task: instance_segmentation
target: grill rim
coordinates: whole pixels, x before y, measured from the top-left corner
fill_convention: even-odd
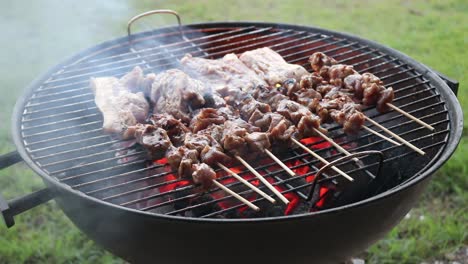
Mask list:
[[[193,29],[204,29],[212,27],[271,27],[275,29],[289,29],[329,35],[364,44],[404,62],[430,81],[438,90],[448,110],[450,125],[447,141],[444,147],[440,149],[435,156],[436,160],[432,160],[419,172],[413,175],[411,179],[382,193],[360,201],[345,205],[323,210],[293,215],[242,219],[243,218],[229,219],[185,217],[161,214],[129,208],[101,200],[74,189],[52,176],[35,164],[25,147],[21,134],[22,118],[27,102],[32,98],[32,94],[48,79],[66,66],[72,65],[83,60],[83,58],[103,49],[127,44],[132,39],[143,37],[147,34],[155,31],[160,33],[176,31],[179,26],[167,26],[122,37],[106,41],[80,51],[65,59],[34,79],[27,87],[15,104],[12,117],[12,138],[18,152],[28,166],[44,180],[48,188],[54,187],[105,206],[110,206],[114,209],[125,210],[132,213],[141,214],[148,217],[159,217],[174,221],[197,223],[236,223],[259,222],[271,222],[288,221],[292,219],[298,220],[319,215],[331,214],[335,212],[364,206],[394,195],[401,191],[411,187],[431,176],[449,159],[456,149],[462,136],[463,118],[463,112],[455,94],[441,77],[430,68],[399,51],[382,44],[352,34],[325,29],[313,26],[283,23],[236,21],[234,22],[216,22],[196,23],[183,25],[184,28]]]

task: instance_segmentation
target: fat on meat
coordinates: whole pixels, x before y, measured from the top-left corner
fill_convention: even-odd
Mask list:
[[[151,81],[151,78],[145,80],[142,71],[139,67],[135,67],[132,71],[127,74],[120,79],[113,77],[103,77],[91,78],[90,83],[91,88],[95,96],[95,103],[103,115],[103,131],[110,133],[114,133],[120,135],[124,138],[132,138],[133,134],[127,132],[127,128],[145,120],[149,111],[149,104],[145,98],[143,91],[145,84]]]
[[[286,62],[282,56],[268,47],[263,47],[265,48],[261,48],[245,52],[240,55],[239,59],[269,84],[273,86],[279,83],[283,83],[286,79],[294,79],[298,82],[300,82],[302,76],[308,74],[308,72],[302,66],[294,64],[290,64]]]

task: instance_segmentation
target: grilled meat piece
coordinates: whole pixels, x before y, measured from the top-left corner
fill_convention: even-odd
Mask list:
[[[322,98],[321,94],[313,89],[309,89],[305,90],[301,90],[297,93],[296,94],[296,101],[302,105],[306,106],[309,110],[314,111]]]
[[[209,86],[216,92],[223,96],[227,96],[230,90],[239,90],[246,91],[260,84],[264,84],[266,83],[242,62],[239,59],[234,53],[231,54],[227,54],[221,59],[215,60],[193,57],[189,54],[185,55],[181,60],[181,64],[184,70],[191,76]]]
[[[230,162],[230,158],[222,151],[224,151],[220,144],[211,136],[210,131],[205,132],[200,130],[200,133],[195,134],[189,133],[186,136],[185,141],[185,145],[187,148],[196,150],[199,154],[201,161],[210,165],[215,165],[219,162],[224,164]]]
[[[282,87],[284,87],[285,92],[285,96],[286,95],[290,97],[294,95],[294,93],[301,89],[299,82],[294,79],[288,79],[283,82]],[[301,78],[302,80],[302,77]]]
[[[330,114],[331,118],[336,122],[343,125],[343,129],[345,133],[350,134],[357,134],[364,124],[365,120],[365,116],[361,111],[360,105],[356,104],[352,102],[348,102],[343,104],[343,106],[339,110],[331,109]]]
[[[155,160],[163,158],[165,156],[166,152],[172,145],[171,141],[165,130],[161,128],[148,124],[138,124],[133,127],[134,131],[134,135],[138,143],[144,147],[148,152],[148,158]]]
[[[362,75],[358,74],[353,74],[346,77],[345,76],[343,83],[344,83],[344,87],[354,95],[354,97],[358,99],[358,100],[362,100],[363,96],[363,90],[362,83],[363,83],[362,79]]]
[[[154,106],[153,113],[166,113],[170,114],[183,122],[188,124],[190,121],[189,113],[194,109],[201,107],[205,104],[205,100],[202,94],[207,90],[200,81],[190,78],[188,75],[181,71],[176,69],[168,70],[156,75],[155,80],[152,85],[151,91],[149,95],[150,101]]]
[[[263,79],[270,85],[273,86],[279,83],[282,84],[286,80],[292,78],[299,82],[302,76],[308,73],[302,66],[288,63],[284,60],[282,56],[271,49],[266,47],[250,51],[246,51],[240,55],[239,59]]]
[[[354,98],[354,101],[361,102],[365,105],[376,105],[377,110],[380,112],[388,111],[387,103],[391,103],[394,98],[394,93],[392,87],[386,88],[381,80],[376,76],[370,73],[359,74],[349,65],[337,64],[335,60],[322,53],[314,53],[309,60],[314,71],[319,74],[327,83],[336,87],[333,91],[343,93],[350,93],[350,96]],[[316,89],[323,95],[331,92],[322,90],[328,86],[318,85]],[[311,82],[304,81],[305,85]],[[329,98],[333,98],[330,93]]]
[[[193,133],[196,133],[201,130],[205,129],[209,126],[213,124],[218,124],[216,125],[222,124],[226,121],[225,117],[219,114],[217,110],[212,108],[203,108],[193,117],[190,123],[190,127]]]
[[[250,133],[245,136],[245,140],[247,143],[248,147],[251,152],[258,152],[262,153],[266,150],[264,149],[268,149],[272,146],[271,145],[269,138],[268,133],[262,132],[252,132],[254,133]]]
[[[341,87],[343,83],[343,79],[350,75],[356,74],[357,73],[351,65],[336,64],[329,67],[328,73],[327,75],[329,78],[329,83],[338,87]]]
[[[262,103],[256,100],[252,97],[246,97],[242,102],[240,111],[240,115],[244,120],[248,120],[256,110],[261,111],[259,112],[264,113],[271,112],[271,108],[268,104]]]
[[[199,163],[198,155],[199,156],[198,152],[194,149],[190,149],[184,146],[174,147],[170,148],[166,155],[168,163],[169,163],[172,169],[177,171],[179,178],[190,178],[193,172],[192,165]]]
[[[159,127],[165,130],[170,138],[172,142],[175,146],[179,146],[183,144],[184,139],[186,133],[190,132],[189,128],[186,127],[180,120],[176,119],[171,115],[167,114],[154,114],[150,117],[150,121],[154,126]]]
[[[276,111],[294,123],[297,127],[298,131],[303,137],[307,137],[316,135],[314,129],[320,130],[320,131],[325,133],[327,131],[320,126],[321,122],[319,116],[314,114],[304,106],[296,102],[289,100],[282,100],[279,104]]]
[[[394,98],[394,92],[392,87],[388,87],[390,88],[387,88],[381,92],[379,100],[377,102],[377,107],[376,107],[379,112],[382,113],[389,111],[389,108],[387,104],[392,102]]]
[[[323,78],[316,72],[312,72],[314,73],[304,75],[302,76],[300,81],[300,85],[299,85],[301,89],[316,89],[316,87],[324,82]]]
[[[320,72],[321,69],[325,66],[329,67],[330,66],[337,64],[337,61],[334,59],[330,57],[329,57],[323,53],[319,52],[316,52],[309,57],[309,61],[313,70],[316,72]]]
[[[213,184],[213,180],[216,179],[216,174],[212,168],[206,164],[204,163],[200,163],[198,164],[193,164],[192,167],[192,178],[195,184],[201,184],[201,185],[204,190],[208,190],[212,185]]]
[[[245,140],[245,136],[247,135],[247,130],[244,128],[239,126],[236,122],[232,121],[226,121],[224,125],[223,137],[222,137],[221,141],[225,150],[235,155],[244,156],[248,151],[247,144]]]
[[[281,94],[278,90],[264,86],[258,86],[249,92],[258,101],[269,105],[272,110],[274,110],[278,108],[279,102],[285,99],[289,99],[290,98],[285,95]]]
[[[148,114],[149,109],[149,105],[142,92],[133,93],[132,91],[136,91],[140,89],[139,84],[141,80],[137,78],[143,78],[140,67],[135,67],[133,71],[129,73],[120,79],[112,77],[107,77],[91,78],[90,84],[95,96],[95,103],[103,115],[103,131],[110,133],[120,134],[124,139],[133,137],[133,134],[127,132],[127,128],[145,120]]]

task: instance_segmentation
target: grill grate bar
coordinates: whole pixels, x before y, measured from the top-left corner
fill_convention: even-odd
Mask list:
[[[73,133],[62,136],[48,138],[44,140],[35,141],[33,142],[27,142],[23,145],[30,148],[31,149],[34,149],[30,147],[38,144],[41,144],[47,142],[51,142],[55,140],[58,140],[67,138],[75,136],[80,135],[88,134],[96,132],[102,132],[102,127],[98,127],[100,128],[84,131],[86,132],[81,132]]]
[[[36,129],[50,126],[68,122],[73,121],[83,120],[92,117],[99,117],[102,115],[99,113],[94,113],[92,114],[84,115],[77,117],[55,121],[38,125],[32,126],[23,127],[23,131],[27,131]]]
[[[138,164],[146,163],[148,161],[144,160],[135,160],[137,161],[132,161],[130,162],[117,165],[111,167],[107,167],[103,169],[98,170],[77,175],[60,178],[58,179],[62,182],[63,182],[85,176],[90,175],[96,174],[97,173],[101,173],[119,168],[126,167]]]
[[[87,138],[71,142],[64,143],[53,145],[49,145],[45,147],[41,148],[37,148],[30,150],[30,153],[34,153],[51,149],[59,147],[61,147],[69,145],[69,144],[82,143],[89,141],[98,139],[102,139],[109,138],[109,136],[107,135],[99,135],[99,136]]]
[[[42,132],[39,132],[31,134],[23,134],[23,137],[24,139],[36,136],[59,132],[61,131],[65,131],[75,129],[81,127],[87,126],[95,124],[101,124],[102,122],[102,120],[97,120],[99,121],[90,122],[73,126],[64,127],[64,128],[50,130]]]
[[[99,73],[104,73],[113,71],[125,68],[133,68],[133,67],[145,64],[145,62],[136,62],[138,63],[130,64],[124,64],[126,65],[111,68],[107,68],[103,70],[93,71],[95,72],[90,73],[73,75],[73,76],[61,78],[55,78],[49,81],[44,82],[44,84],[49,84],[58,82],[68,80],[75,78],[86,77],[92,77],[92,75],[95,75]],[[250,32],[247,34],[254,34],[261,33],[265,31],[272,29],[270,28],[263,28],[259,29],[254,32]],[[224,41],[230,39],[240,37],[243,35],[241,34],[233,37],[231,37],[224,39]],[[158,46],[158,49],[163,49],[163,46]],[[135,53],[140,53],[137,51],[135,51]],[[145,58],[147,57],[145,56],[141,56]],[[191,47],[193,46],[188,46]]]
[[[143,49],[138,51],[135,51],[120,53],[118,55],[105,57],[95,60],[91,60],[82,64],[90,63],[94,64],[97,62],[105,60],[112,59],[112,62],[108,63],[99,64],[99,66],[108,66],[117,63],[127,62],[128,60],[134,60],[139,58],[124,59],[116,61],[115,58],[122,57],[129,55],[134,55],[135,53],[139,54],[150,51],[155,50],[160,50],[160,48],[165,48],[187,44],[185,40],[184,41],[172,43],[171,44],[163,45],[160,47]],[[250,30],[256,28],[252,25],[251,27],[241,28],[219,33],[208,35],[201,37],[190,39],[191,42],[222,36],[231,34],[235,33],[239,33]],[[64,71],[64,73],[68,73],[76,71],[91,69],[95,67],[95,65],[87,67],[82,67],[77,69],[67,70]],[[174,49],[175,50],[190,48],[192,46],[185,46],[180,48]],[[213,42],[204,42],[199,45],[204,45]],[[161,52],[151,54],[156,55],[162,54]],[[65,70],[66,69],[70,67],[64,66]],[[76,66],[75,64],[71,66]]]
[[[40,156],[36,156],[35,159],[39,160],[51,157],[58,156],[63,154],[67,154],[75,152],[79,152],[84,150],[89,149],[105,146],[120,142],[119,140],[114,140],[112,141],[106,142],[98,144],[90,145],[91,146],[86,146],[76,149],[69,150],[58,152],[51,154]],[[77,158],[72,158],[75,159]]]
[[[87,60],[82,64],[95,64],[95,63],[110,59],[113,60],[116,58],[135,54],[131,50],[130,52],[119,52],[115,55],[99,57],[94,59]],[[170,43],[164,45],[160,45],[159,47],[152,47],[143,49],[138,52],[146,52],[159,49],[160,47],[164,48],[186,44],[186,40],[182,39],[181,41]],[[168,34],[154,35],[154,34],[149,37],[148,36],[141,38],[137,40],[133,40],[132,43],[147,41],[153,39],[157,39],[160,37],[164,38],[174,34],[172,32]],[[209,38],[215,34],[210,34],[212,35],[208,35],[192,39],[193,40],[197,40],[197,39],[201,40]],[[257,28],[254,26],[250,26],[241,29],[241,31],[245,31]],[[218,28],[218,30],[231,29],[231,31],[226,33],[236,33],[235,31],[236,29],[232,30],[232,28]],[[119,45],[116,47],[122,47],[131,46],[126,43],[123,45]],[[184,34],[186,34],[195,31],[185,31]],[[205,30],[204,33],[210,32],[210,30]],[[93,56],[98,55],[96,54],[92,54]],[[92,57],[91,55],[86,58]],[[176,34],[179,35],[178,31]],[[115,48],[114,46],[110,48]]]
[[[102,159],[98,161],[90,162],[85,164],[81,164],[64,169],[53,171],[50,172],[51,175],[55,175],[72,170],[78,168],[86,168],[86,167],[94,165],[111,161],[115,161],[121,159],[130,157],[139,156],[146,154],[146,151],[137,151],[139,152],[135,152],[122,155],[123,156],[114,157],[106,159]],[[70,175],[71,178],[75,175]],[[91,155],[94,156],[96,155]]]
[[[81,112],[92,110],[97,110],[97,107],[88,107],[90,108],[81,109],[70,111],[63,112],[61,113],[48,115],[35,118],[25,119],[21,120],[23,121],[23,124],[31,122],[35,122],[40,120],[53,118],[57,118],[64,115],[71,114],[77,114]]]
[[[272,47],[277,47],[285,45],[299,40],[306,39],[310,37],[314,37],[318,35],[319,34],[315,34],[311,36],[308,36],[310,35],[301,38],[288,41],[273,45],[269,46]],[[220,52],[212,53],[208,56],[212,56],[218,54],[223,54],[232,52],[241,49],[239,48],[244,48],[247,46],[241,46],[243,47],[238,47],[233,49],[221,51]],[[59,86],[46,87],[48,88],[44,89],[38,90],[38,92],[43,92],[41,91],[48,90],[58,88],[64,88],[70,85],[58,85]],[[149,69],[153,70],[157,68],[157,67],[161,67],[172,66],[171,64],[162,64],[155,67],[150,67]],[[84,84],[85,84],[89,83],[89,79],[85,81],[81,81],[72,83],[71,85]],[[310,44],[315,43],[315,42],[329,38],[330,37],[324,37],[324,38],[308,42]],[[114,77],[119,77],[123,76],[126,72],[125,73],[121,73],[117,75],[113,74]],[[90,72],[91,76],[93,76],[97,74],[97,72]],[[272,41],[277,41],[277,39],[273,39],[266,42],[265,43]],[[260,44],[261,43],[256,43],[253,45],[249,45],[252,46],[256,46]],[[198,57],[204,58],[209,57],[205,55],[201,56]],[[136,65],[126,65],[127,67],[131,68],[133,68],[129,66],[138,66]],[[159,60],[155,60],[151,61],[151,60],[147,62],[155,62]],[[85,89],[88,87],[83,87],[79,89]],[[139,58],[134,58],[140,60],[141,60],[141,58],[137,57]],[[111,68],[107,70],[112,70],[116,70]],[[69,78],[73,78],[76,76],[72,76]],[[291,47],[288,48],[294,48],[295,46]],[[301,34],[301,32],[300,32],[296,34]],[[139,64],[144,64],[144,62],[143,62]],[[215,47],[218,48],[220,47]]]

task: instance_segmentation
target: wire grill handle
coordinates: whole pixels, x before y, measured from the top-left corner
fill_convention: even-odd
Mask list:
[[[331,162],[319,169],[319,170],[315,175],[311,190],[310,191],[307,200],[311,200],[317,186],[317,183],[322,173],[331,167],[343,161],[349,160],[354,158],[359,157],[370,155],[378,155],[379,157],[379,165],[377,173],[376,178],[380,178],[381,170],[384,158],[384,154],[380,151],[372,150],[367,150],[369,151],[364,151],[353,153],[349,155],[339,158]]]
[[[178,29],[182,38],[185,40],[187,40],[182,30],[182,26],[181,19],[178,13],[172,10],[166,9],[163,9],[159,10],[153,10],[142,13],[135,16],[130,19],[127,24],[127,32],[129,39],[131,36],[131,27],[133,23],[143,17],[144,17],[155,14],[170,14],[174,15],[177,19],[178,25]]]

